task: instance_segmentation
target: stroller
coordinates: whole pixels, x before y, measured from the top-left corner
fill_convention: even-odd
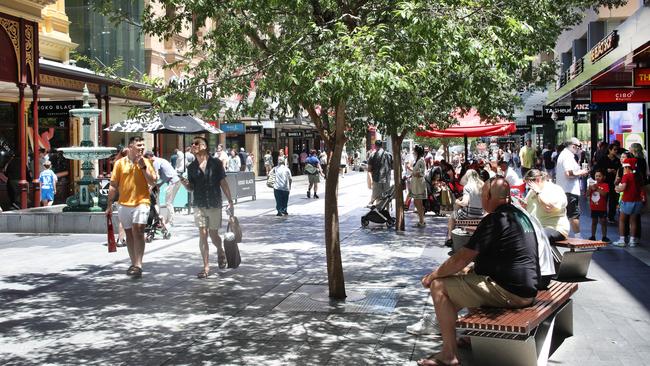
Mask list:
[[[437,216],[445,216],[441,214],[441,189],[437,186],[440,179],[440,169],[435,167],[430,169],[427,173],[425,177],[425,182],[427,190],[427,199],[423,203],[425,213],[428,212],[433,212]]]
[[[365,215],[361,217],[361,223],[363,227],[367,227],[370,222],[385,224],[389,228],[394,226],[396,222],[395,218],[391,217],[389,210],[390,208],[390,204],[393,198],[394,194],[394,186],[391,186],[389,189],[382,193],[378,199],[371,207],[370,211]]]
[[[148,243],[152,242],[154,240],[156,233],[161,234],[165,240],[171,238],[171,234],[164,224],[162,219],[159,214],[157,207],[158,197],[158,187],[152,189],[150,195],[150,200],[151,202],[149,215],[147,221],[145,228],[145,242]]]

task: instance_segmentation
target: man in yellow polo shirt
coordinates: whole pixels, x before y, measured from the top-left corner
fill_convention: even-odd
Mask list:
[[[529,170],[533,168],[535,161],[535,150],[532,146],[532,142],[531,138],[526,140],[526,145],[520,149],[519,155],[521,163],[521,171],[523,177]]]
[[[132,265],[127,269],[127,275],[138,278],[142,276],[142,262],[145,246],[144,231],[147,221],[151,202],[149,187],[155,185],[157,176],[151,162],[144,157],[144,141],[142,137],[136,136],[129,140],[127,156],[115,161],[111,177],[106,214],[109,218],[112,214],[112,206],[116,193],[119,192],[118,208],[118,216],[126,234],[127,246]]]

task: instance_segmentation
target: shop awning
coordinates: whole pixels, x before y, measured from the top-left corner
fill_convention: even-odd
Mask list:
[[[463,116],[459,112],[455,112],[453,116],[458,122],[458,123],[444,130],[434,129],[415,132],[417,136],[435,138],[466,137],[503,136],[511,134],[516,131],[516,126],[515,122],[504,119],[500,119],[497,123],[484,122],[481,117],[475,109],[473,109]]]

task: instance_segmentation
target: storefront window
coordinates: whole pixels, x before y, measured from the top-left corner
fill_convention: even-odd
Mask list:
[[[16,153],[17,129],[17,124],[16,105],[11,103],[0,102],[0,167],[4,167],[5,164],[8,158],[9,153]]]
[[[111,23],[109,19],[93,9],[91,0],[66,0],[66,12],[71,23],[69,29],[71,40],[79,45],[76,51],[83,55],[108,66],[112,65],[120,57],[124,66],[118,69],[119,76],[128,77],[131,73],[142,74],[146,72],[145,63],[143,34],[138,23],[143,10],[144,1],[118,0],[113,1],[114,6],[127,13],[130,17],[130,23],[122,22],[117,25]],[[79,65],[85,67],[89,65]]]

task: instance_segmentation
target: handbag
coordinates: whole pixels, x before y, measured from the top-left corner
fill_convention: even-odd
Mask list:
[[[272,188],[274,188],[274,186],[276,178],[276,170],[274,167],[270,172],[268,178],[267,176],[267,181],[266,183],[267,187]]]
[[[242,232],[239,223],[238,219],[232,214],[229,218],[227,227],[226,232],[223,239],[224,249],[228,265],[226,266],[229,268],[236,268],[241,264],[241,259],[240,252],[238,248],[238,244],[242,239]]]
[[[118,251],[117,250],[117,244],[115,238],[114,229],[112,219],[112,215],[110,216],[106,216],[107,220],[107,238],[108,242],[107,244],[109,253]]]

